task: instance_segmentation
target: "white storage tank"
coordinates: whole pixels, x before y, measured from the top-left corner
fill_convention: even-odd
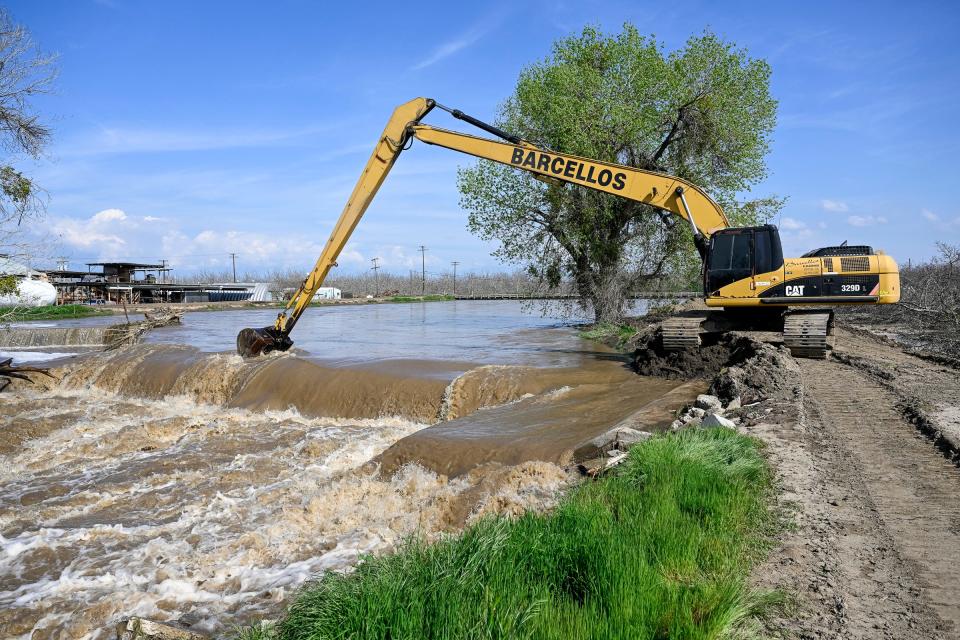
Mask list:
[[[17,288],[16,292],[0,295],[0,306],[24,306],[35,307],[56,304],[57,295],[55,287],[45,279],[45,275],[10,259],[6,256],[0,256],[0,276],[13,276],[17,282]]]

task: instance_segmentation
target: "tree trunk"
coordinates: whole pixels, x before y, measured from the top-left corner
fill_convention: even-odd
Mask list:
[[[595,323],[617,323],[621,321],[625,314],[627,304],[625,287],[618,264],[603,266],[588,272],[579,274],[577,278],[578,291],[582,302],[587,303],[593,308]]]

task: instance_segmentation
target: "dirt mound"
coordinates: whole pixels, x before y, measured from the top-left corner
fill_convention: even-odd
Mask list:
[[[795,376],[798,371],[798,366],[785,347],[777,347],[746,338],[750,343],[752,355],[737,362],[732,362],[718,373],[711,386],[711,393],[726,401],[739,397],[744,404],[770,399],[784,399],[794,394]]]
[[[707,340],[700,348],[673,352],[664,351],[656,328],[650,328],[635,339],[636,348],[632,360],[635,370],[642,375],[672,378],[713,378],[710,392],[726,402],[739,396],[744,403],[779,397],[793,390],[788,380],[788,371],[797,367],[786,349],[762,342],[745,333],[731,332]]]

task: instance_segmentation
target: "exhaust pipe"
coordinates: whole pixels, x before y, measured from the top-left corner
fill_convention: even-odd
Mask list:
[[[293,346],[293,342],[286,333],[273,327],[266,327],[259,329],[245,328],[237,335],[237,353],[245,358],[256,357],[274,351],[287,351]]]

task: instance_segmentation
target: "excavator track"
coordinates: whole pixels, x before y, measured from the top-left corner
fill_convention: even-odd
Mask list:
[[[669,318],[661,324],[661,335],[662,345],[665,351],[679,351],[692,348],[698,348],[701,343],[700,335],[702,322],[707,318],[699,316],[682,316]]]
[[[829,339],[833,332],[833,312],[828,310],[799,310],[789,312],[785,315],[783,333],[784,343],[790,350],[793,357],[820,359],[824,359],[830,346]]]

